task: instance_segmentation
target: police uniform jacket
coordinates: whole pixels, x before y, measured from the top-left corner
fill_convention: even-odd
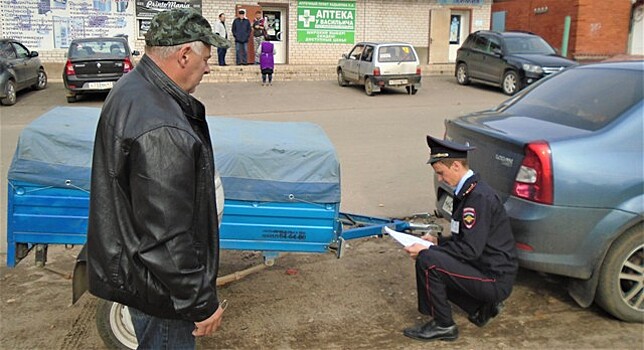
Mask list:
[[[89,291],[98,297],[130,306],[156,317],[194,321],[203,321],[213,314],[219,306],[215,286],[218,268],[219,242],[214,177],[214,159],[203,105],[171,81],[149,57],[144,56],[135,69],[121,78],[107,98],[100,116],[94,147],[87,244]]]
[[[462,261],[474,266],[486,275],[495,278],[500,281],[506,281],[512,283],[517,273],[518,267],[516,248],[509,221],[500,198],[492,188],[480,179],[479,174],[473,174],[464,184],[459,193],[455,195],[453,205],[451,237],[440,238],[438,246],[433,246],[429,249],[437,249],[449,254]]]

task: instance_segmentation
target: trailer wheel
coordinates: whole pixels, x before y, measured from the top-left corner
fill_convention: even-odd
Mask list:
[[[103,341],[108,348],[121,350],[136,349],[138,345],[133,326],[131,320],[129,311],[127,306],[118,303],[100,299],[97,309],[96,316],[96,324],[98,332]]]

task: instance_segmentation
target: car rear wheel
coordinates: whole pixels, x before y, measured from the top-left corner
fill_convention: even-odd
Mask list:
[[[9,80],[6,84],[5,93],[6,97],[1,99],[0,102],[4,105],[13,105],[15,104],[17,99],[16,93],[16,88],[15,83],[11,80]]]
[[[519,79],[518,74],[514,71],[508,71],[503,75],[502,86],[502,90],[505,94],[509,95],[513,95],[521,89],[521,83]]]
[[[40,68],[38,74],[38,78],[37,83],[32,86],[33,89],[37,90],[41,90],[45,88],[47,84],[47,76],[44,70],[45,69]]]
[[[128,307],[118,303],[100,299],[96,313],[96,323],[98,332],[101,338],[107,347],[111,349],[119,349],[121,350],[136,349],[138,345],[133,325],[130,316]]]
[[[364,86],[366,95],[369,96],[373,96],[374,94],[374,88],[372,79],[368,77],[366,77],[365,80],[365,84]]]
[[[466,64],[464,63],[459,63],[457,67],[456,75],[458,84],[462,85],[466,85],[470,84],[470,78],[468,72],[468,68]]]
[[[640,224],[627,231],[613,243],[605,259],[600,272],[596,301],[604,309],[619,319],[629,322],[644,322],[644,225]]]
[[[337,78],[339,86],[344,87],[348,86],[348,82],[344,77],[342,70],[339,69],[337,72]]]

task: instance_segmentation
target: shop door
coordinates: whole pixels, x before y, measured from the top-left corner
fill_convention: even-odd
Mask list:
[[[457,51],[465,40],[469,34],[470,22],[470,11],[456,11],[452,10],[450,15],[449,48],[449,62],[456,62]]]
[[[235,15],[242,9],[246,11],[246,16],[252,26],[255,16],[256,11],[262,11],[262,7],[255,5],[236,5]],[[255,58],[254,60],[254,55],[255,51],[254,50],[253,31],[251,27],[251,32],[249,40],[247,44],[247,64],[254,64]]]
[[[275,52],[274,61],[277,64],[285,64],[287,56],[287,36],[288,30],[287,26],[288,22],[286,9],[276,8],[264,8],[263,14],[267,25],[268,40],[273,43]]]
[[[430,9],[429,40],[429,63],[432,64],[447,63],[449,58],[449,36],[450,14],[450,9]]]

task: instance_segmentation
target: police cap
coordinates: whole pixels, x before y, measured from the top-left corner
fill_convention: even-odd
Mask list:
[[[464,145],[447,140],[443,140],[427,135],[427,143],[430,149],[430,157],[427,164],[432,164],[438,161],[446,159],[467,159],[467,152],[476,148],[468,145]]]

